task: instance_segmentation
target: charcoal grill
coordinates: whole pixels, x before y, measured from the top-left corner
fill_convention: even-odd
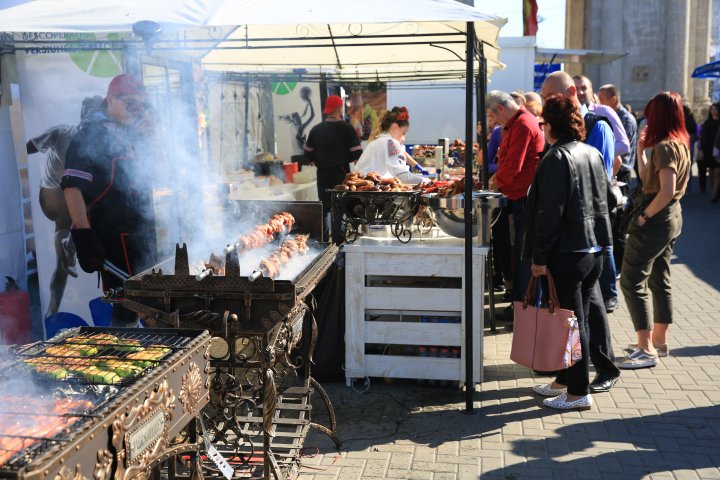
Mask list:
[[[198,279],[190,269],[187,246],[176,245],[175,257],[125,281],[123,297],[110,299],[136,312],[149,326],[208,329],[213,336],[210,352],[210,402],[202,416],[202,424],[206,431],[205,441],[218,450],[234,471],[234,478],[290,478],[298,472],[300,452],[310,428],[327,433],[339,447],[334,411],[327,394],[311,375],[311,364],[317,333],[312,292],[335,260],[339,247],[319,242],[322,237],[322,207],[320,203],[268,202],[262,210],[287,211],[292,214],[301,233],[307,233],[322,250],[311,258],[306,268],[292,279],[282,280],[261,277],[254,281],[248,278],[249,272],[240,272],[238,252],[226,253],[224,274]],[[311,397],[314,392],[320,394],[329,412],[330,428],[311,422]],[[221,478],[223,474],[213,461],[206,458],[203,464],[204,478]]]
[[[168,479],[175,476],[175,456],[198,453],[199,442],[195,420],[209,400],[209,356],[210,336],[208,331],[98,328],[83,327],[67,330],[52,339],[8,350],[0,358],[0,380],[4,390],[0,394],[0,478],[72,480],[95,479],[145,479],[166,464]],[[158,349],[150,361],[137,360],[138,354],[153,348]],[[39,366],[49,366],[55,370],[44,369]]]

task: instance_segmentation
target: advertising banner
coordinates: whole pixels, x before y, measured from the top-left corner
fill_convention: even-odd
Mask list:
[[[23,106],[24,128],[28,151],[28,171],[41,305],[46,336],[51,336],[59,327],[109,322],[109,306],[98,300],[102,293],[98,285],[98,276],[84,273],[77,263],[74,246],[69,233],[71,223],[60,185],[64,167],[65,152],[81,120],[81,115],[96,107],[104,99],[110,79],[121,72],[121,53],[112,51],[56,51],[50,47],[17,54],[20,94]],[[69,34],[53,33],[67,40],[69,35],[83,36],[82,41],[89,35],[95,40],[104,40],[91,34]]]
[[[320,99],[320,89],[318,83],[310,83],[286,81],[272,82],[272,90],[273,106],[275,117],[275,130],[277,146],[277,153],[283,162],[289,163],[294,155],[303,155],[305,141],[312,127],[322,121],[322,111]]]

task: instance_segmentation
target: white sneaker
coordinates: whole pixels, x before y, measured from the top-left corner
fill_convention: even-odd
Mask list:
[[[544,399],[543,404],[548,407],[561,410],[588,410],[592,408],[593,401],[590,394],[581,397],[574,401],[567,401],[567,393],[563,393],[555,398]]]
[[[657,357],[667,357],[669,354],[669,348],[667,343],[661,345],[653,344],[653,345],[657,352]],[[631,353],[638,349],[638,344],[629,344],[625,351]]]
[[[638,369],[655,367],[658,362],[658,356],[647,353],[643,350],[638,348],[631,353],[623,362],[617,366],[621,369]]]
[[[547,397],[554,397],[563,394],[567,391],[566,387],[560,389],[556,389],[552,388],[552,383],[548,384],[538,385],[533,386],[533,391],[539,395]]]

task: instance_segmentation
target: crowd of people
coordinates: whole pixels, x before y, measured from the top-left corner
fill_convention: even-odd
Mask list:
[[[496,284],[504,284],[507,300],[521,300],[531,277],[543,277],[552,272],[561,308],[573,310],[578,320],[582,358],[556,375],[552,383],[534,386],[534,392],[547,397],[544,405],[563,410],[592,408],[592,393],[608,392],[618,380],[622,369],[653,368],[669,351],[667,333],[673,317],[669,259],[682,228],[682,211],[679,201],[687,189],[690,176],[692,142],[697,135],[703,150],[705,138],[717,138],[719,108],[714,105],[700,133],[678,93],[660,92],[645,106],[640,121],[621,101],[621,91],[613,84],[603,85],[595,95],[590,78],[555,71],[545,79],[540,94],[533,93],[490,91],[487,96],[488,137],[489,187],[508,196],[508,205],[496,213],[493,231],[497,269]],[[615,361],[607,316],[617,308],[617,277],[638,339],[628,347],[625,359]],[[717,162],[718,146],[704,150]],[[596,375],[591,382],[589,378],[589,364],[594,364]],[[503,319],[513,320],[512,306],[507,308]],[[707,153],[697,158],[707,164]],[[714,179],[713,190],[720,183]]]

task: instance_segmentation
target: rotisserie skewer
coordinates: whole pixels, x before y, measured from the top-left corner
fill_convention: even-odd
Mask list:
[[[287,240],[276,250],[268,257],[264,259],[260,262],[259,269],[254,272],[248,278],[251,282],[256,280],[262,275],[271,278],[276,278],[280,272],[282,266],[286,264],[296,255],[306,253],[308,250],[307,242],[309,237],[308,235],[297,235],[296,237]]]
[[[287,212],[282,212],[271,217],[267,223],[255,226],[251,232],[245,235],[240,236],[236,242],[227,246],[222,253],[226,255],[236,250],[240,254],[252,249],[260,248],[274,240],[276,235],[289,233],[292,229],[295,222],[294,216]],[[215,274],[224,274],[225,260],[222,256],[211,253],[209,260],[204,263],[204,267],[200,273],[196,275],[196,280],[200,281]]]

